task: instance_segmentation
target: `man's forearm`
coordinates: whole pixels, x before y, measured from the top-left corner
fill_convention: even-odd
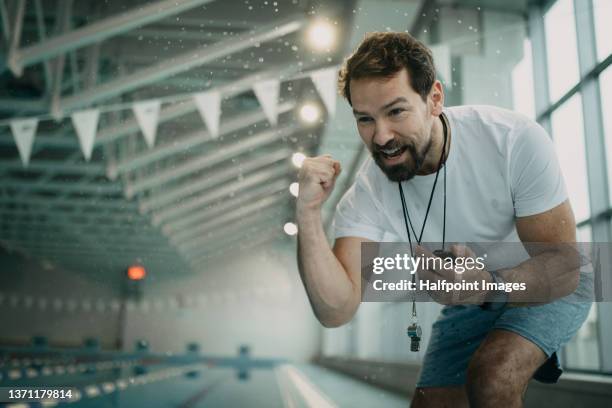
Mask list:
[[[551,302],[574,292],[579,282],[580,262],[580,257],[576,250],[569,247],[562,249],[545,251],[512,268],[504,269],[497,272],[506,283],[525,283],[526,290],[515,290],[509,293],[508,301],[511,306],[527,306]]]
[[[352,282],[344,268],[332,251],[329,245],[322,225],[320,211],[316,210],[298,210],[297,218],[298,224],[298,263],[299,271],[315,314],[322,324],[329,327],[339,326],[349,320],[354,313],[359,303],[359,291],[354,282]]]

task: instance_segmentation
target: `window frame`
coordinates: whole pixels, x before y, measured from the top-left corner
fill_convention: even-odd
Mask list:
[[[611,222],[612,218],[612,207],[610,203],[604,128],[599,83],[599,75],[612,64],[612,54],[601,61],[597,61],[596,39],[592,0],[573,0],[575,18],[580,77],[578,82],[556,101],[549,102],[547,54],[544,24],[544,15],[557,0],[545,0],[533,5],[528,10],[528,22],[533,54],[534,81],[540,88],[540,92],[536,92],[536,120],[552,135],[550,123],[552,113],[577,93],[581,92],[586,153],[587,159],[587,171],[591,216],[579,223],[578,227],[590,225],[592,230],[592,241],[597,242],[612,242]],[[591,372],[612,374],[612,343],[604,340],[612,337],[612,302],[598,302],[597,318],[600,370],[587,370],[571,369],[577,372]],[[602,283],[607,288],[612,288],[612,280],[604,274]]]

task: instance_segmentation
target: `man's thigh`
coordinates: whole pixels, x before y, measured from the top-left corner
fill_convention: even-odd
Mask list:
[[[529,381],[535,372],[548,358],[542,349],[537,345],[519,334],[502,329],[494,329],[487,335],[470,360],[467,371],[468,392],[471,384],[484,385],[499,383],[498,385],[514,391],[519,391],[523,393]]]
[[[451,387],[421,387],[417,388],[411,400],[411,408],[469,408],[469,405],[466,392],[464,386],[453,386]]]
[[[417,385],[418,388],[428,389],[457,387],[465,385],[465,374],[471,357],[492,328],[499,313],[490,313],[484,312],[477,306],[453,306],[444,308],[439,317],[432,327],[432,331]]]

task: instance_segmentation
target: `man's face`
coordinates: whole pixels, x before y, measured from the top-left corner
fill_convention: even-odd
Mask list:
[[[351,100],[359,134],[371,153],[375,161],[391,181],[409,180],[421,169],[432,144],[432,128],[434,116],[430,104],[424,101],[418,93],[413,90],[410,84],[407,71],[403,69],[390,78],[371,77],[351,80],[350,85]]]

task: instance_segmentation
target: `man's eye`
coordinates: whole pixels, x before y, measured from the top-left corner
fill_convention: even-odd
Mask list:
[[[359,117],[358,120],[358,122],[363,123],[367,123],[371,121],[371,118],[367,117]]]
[[[400,108],[394,108],[396,109],[392,109],[389,113],[391,116],[395,116],[398,115],[404,111],[404,109]]]

